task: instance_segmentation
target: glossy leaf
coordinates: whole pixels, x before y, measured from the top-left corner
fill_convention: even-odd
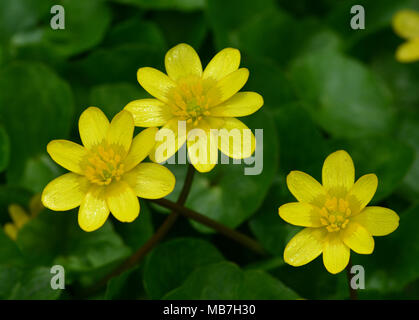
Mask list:
[[[391,93],[377,76],[360,63],[333,51],[324,51],[320,50],[297,60],[292,68],[292,78],[298,94],[304,106],[311,114],[314,120],[327,132],[337,137],[361,137],[366,135],[390,133],[393,127],[394,112]]]
[[[222,256],[214,246],[207,242],[199,239],[189,238],[179,238],[163,244],[153,250],[147,261],[144,270],[144,283],[146,291],[151,299],[157,299],[161,298],[170,291],[181,285],[191,272],[200,267],[205,265],[223,260]]]

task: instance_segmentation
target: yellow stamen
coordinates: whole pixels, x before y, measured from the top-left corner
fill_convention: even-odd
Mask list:
[[[119,181],[124,172],[124,167],[122,161],[121,151],[118,146],[110,145],[105,142],[90,151],[85,160],[84,169],[85,175],[89,180],[91,182],[100,185],[106,185],[110,184],[114,180]]]
[[[333,211],[336,210],[337,204],[337,198],[335,197],[332,198],[327,200],[325,206],[329,211]]]
[[[337,200],[336,196],[331,198],[327,199],[324,205],[320,211],[321,216],[320,221],[326,228],[330,232],[336,232],[340,230],[345,228],[349,222],[348,218],[351,214],[351,211],[349,207],[349,203],[345,200],[341,198]]]
[[[169,105],[173,114],[190,123],[196,124],[202,120],[202,115],[206,116],[210,115],[209,109],[217,102],[217,90],[214,90],[215,81],[211,80],[203,80],[202,78],[195,76],[189,76],[178,81],[176,87],[169,92]]]

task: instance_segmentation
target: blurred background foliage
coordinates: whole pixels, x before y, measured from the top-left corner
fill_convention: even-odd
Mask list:
[[[379,188],[372,202],[395,209],[401,217],[399,229],[388,237],[376,238],[376,249],[372,255],[363,256],[352,253],[352,262],[366,267],[366,289],[359,292],[360,298],[419,298],[419,63],[401,64],[394,60],[395,48],[402,42],[391,29],[391,19],[396,11],[404,8],[419,9],[418,0],[317,0],[258,0],[1,0],[0,8],[0,224],[10,222],[8,206],[13,203],[28,209],[31,196],[41,192],[46,183],[64,172],[46,155],[46,144],[53,139],[68,139],[78,141],[77,119],[82,111],[90,105],[101,107],[110,118],[130,101],[148,96],[135,80],[138,67],[152,66],[162,70],[165,51],[181,42],[189,43],[198,51],[205,65],[216,52],[226,47],[239,48],[242,55],[242,65],[250,69],[250,77],[245,89],[261,93],[265,100],[264,108],[243,120],[253,129],[264,128],[264,170],[260,176],[243,176],[243,165],[219,165],[210,173],[197,175],[186,205],[226,225],[255,237],[270,254],[265,258],[261,258],[196,223],[180,220],[163,243],[156,247],[141,265],[111,280],[105,289],[91,298],[122,299],[296,299],[337,299],[349,297],[345,274],[331,275],[324,268],[320,258],[305,266],[294,268],[283,263],[282,256],[285,244],[298,230],[280,219],[277,213],[279,205],[294,200],[286,187],[285,176],[292,170],[302,170],[319,179],[323,160],[332,151],[345,148],[354,159],[357,177],[373,171],[379,177]],[[147,241],[168,212],[143,201],[140,217],[129,225],[110,220],[97,232],[85,233],[77,225],[77,212],[52,212],[45,210],[25,224],[14,242],[0,230],[0,299],[78,299],[78,292],[94,283]],[[50,267],[55,264],[64,265],[66,272],[66,290],[50,290]],[[366,30],[350,29],[350,7],[362,3],[366,12]],[[56,3],[65,7],[66,30],[52,30],[50,9]],[[176,199],[182,186],[186,166],[169,165],[177,177],[177,188],[168,198]]]

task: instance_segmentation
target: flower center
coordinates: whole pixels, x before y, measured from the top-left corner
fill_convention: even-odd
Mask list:
[[[118,147],[107,143],[103,143],[93,148],[86,157],[84,167],[85,175],[90,182],[100,185],[106,185],[110,184],[114,180],[119,181],[121,177],[124,172],[124,166],[122,162],[121,152],[119,152]]]
[[[342,229],[346,228],[347,225],[352,212],[347,201],[342,198],[338,199],[335,197],[327,199],[324,206],[321,210],[321,216],[320,221],[326,228],[330,232],[336,232]]]
[[[209,108],[213,106],[216,101],[216,91],[214,87],[214,82],[208,79],[204,80],[196,76],[189,76],[178,81],[176,86],[169,94],[169,104],[174,115],[179,117],[188,122],[196,124],[201,120],[203,116],[209,116]]]

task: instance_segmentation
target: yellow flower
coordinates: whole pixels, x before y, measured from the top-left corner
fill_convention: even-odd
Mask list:
[[[396,52],[396,59],[401,62],[411,62],[419,60],[419,13],[415,11],[411,10],[402,10],[397,12],[393,18],[393,27],[396,33],[401,37],[407,40],[404,44],[400,45]]]
[[[43,208],[39,194],[34,195],[29,202],[29,213],[24,208],[19,205],[15,204],[11,204],[8,208],[9,214],[12,220],[12,222],[4,224],[4,231],[11,239],[16,240],[19,230],[31,219],[37,216],[38,214]]]
[[[46,208],[57,211],[66,211],[80,206],[78,217],[78,221],[81,228],[86,231],[94,231],[104,224],[110,212],[121,222],[132,222],[138,215],[140,211],[140,205],[137,196],[142,198],[153,199],[164,197],[174,189],[175,179],[172,173],[166,168],[160,165],[152,163],[141,163],[148,155],[155,143],[155,135],[158,128],[149,128],[141,132],[133,140],[134,124],[132,116],[129,112],[123,111],[117,114],[110,123],[101,110],[95,107],[90,107],[83,112],[79,120],[79,129],[81,140],[84,146],[65,140],[53,140],[47,145],[47,150],[53,160],[71,172],[63,175],[50,182],[45,188],[42,194],[42,201]]]
[[[167,51],[165,58],[165,66],[167,75],[153,68],[148,67],[140,68],[137,73],[138,83],[156,99],[143,99],[130,102],[125,108],[133,114],[135,125],[141,127],[160,126],[172,130],[176,135],[175,146],[162,155],[154,153],[165,141],[158,141],[150,157],[157,162],[163,162],[174,154],[186,141],[190,159],[195,168],[201,172],[208,172],[214,167],[216,162],[209,148],[214,146],[217,153],[217,146],[225,154],[234,159],[241,159],[249,157],[255,150],[255,138],[246,125],[236,118],[254,113],[263,105],[263,98],[255,92],[237,92],[246,84],[249,74],[248,68],[239,68],[240,60],[240,53],[237,49],[229,48],[224,49],[215,55],[203,71],[199,56],[193,48],[186,44],[180,44]],[[238,129],[238,138],[231,143],[231,139],[218,139],[209,129]],[[186,134],[178,134],[180,121],[186,121]],[[203,134],[197,137],[189,134],[191,129],[202,129]]]
[[[372,254],[374,247],[374,240],[372,236],[383,236],[392,232],[398,227],[399,217],[393,210],[376,206],[367,206],[377,190],[378,181],[375,174],[364,175],[355,182],[355,171],[353,161],[347,152],[341,150],[330,154],[325,160],[322,171],[323,186],[309,175],[299,171],[292,171],[287,178],[287,184],[290,191],[298,201],[282,205],[279,209],[279,216],[290,224],[307,227],[295,235],[287,245],[284,251],[284,261],[293,266],[300,266],[308,263],[323,253],[323,261],[326,268],[330,273],[336,274],[343,270],[348,264],[350,255],[350,249],[359,254]]]

